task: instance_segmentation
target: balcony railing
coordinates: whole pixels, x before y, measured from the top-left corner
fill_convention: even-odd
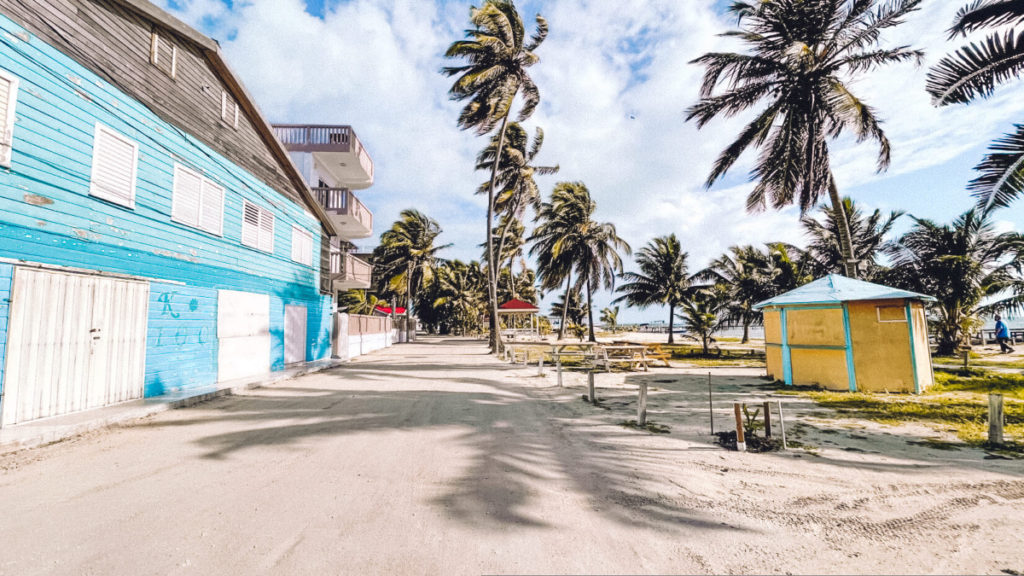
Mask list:
[[[330,257],[330,269],[331,279],[335,281],[358,282],[369,285],[372,278],[372,266],[368,263],[348,253],[336,251],[332,251]]]
[[[373,215],[348,188],[313,188],[312,192],[317,201],[329,212],[350,216],[355,219],[368,230],[373,230]]]
[[[373,179],[374,170],[373,161],[350,126],[276,124],[273,128],[278,139],[289,150],[300,152],[348,152],[356,155],[363,170]]]

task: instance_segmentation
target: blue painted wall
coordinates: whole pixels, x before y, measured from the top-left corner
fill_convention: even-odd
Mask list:
[[[152,285],[146,380],[147,397],[171,390],[200,388],[216,382],[216,289],[226,289],[270,294],[273,301],[306,305],[310,310],[308,360],[324,358],[329,354],[330,299],[318,294],[319,266],[304,266],[291,261],[291,233],[293,224],[314,234],[314,247],[320,246],[320,224],[311,214],[193,137],[167,123],[116,88],[0,15],[0,68],[20,78],[11,170],[0,169],[0,257],[137,275],[167,281]],[[140,144],[135,208],[130,209],[89,196],[94,131],[98,121]],[[174,163],[190,166],[225,188],[224,237],[218,237],[170,220]],[[242,199],[249,199],[275,214],[274,254],[265,253],[240,244]],[[275,369],[283,368],[283,341],[276,337],[271,362]],[[283,303],[271,309],[272,324],[283,325]],[[165,294],[170,298],[175,316],[166,310]],[[232,137],[232,128],[224,127],[226,139]]]
[[[13,266],[6,264],[0,263],[0,391],[3,391],[3,381],[5,362],[5,357],[8,321],[9,317],[9,301],[11,293]]]

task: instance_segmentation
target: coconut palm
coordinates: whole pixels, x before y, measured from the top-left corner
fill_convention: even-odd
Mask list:
[[[371,315],[381,303],[380,299],[375,295],[370,293],[366,290],[355,289],[343,292],[339,295],[338,306],[339,310],[344,311],[349,314],[360,315]]]
[[[432,306],[439,310],[439,315],[452,330],[460,334],[466,334],[478,327],[480,315],[486,308],[486,280],[479,263],[474,261],[467,264],[456,259],[439,267],[436,276],[437,293]]]
[[[893,211],[884,216],[880,209],[866,215],[851,198],[845,197],[841,203],[849,226],[854,256],[858,263],[860,277],[871,280],[876,277],[881,267],[878,260],[885,242],[895,223],[905,213],[901,211]],[[806,214],[801,221],[809,240],[806,252],[812,261],[814,276],[821,276],[844,271],[842,251],[839,239],[839,230],[841,222],[830,207],[823,207],[821,211],[823,221]]]
[[[567,324],[576,325],[582,325],[586,316],[586,312],[580,291],[571,287],[570,290],[562,295],[559,300],[555,301],[551,307],[551,315],[560,318],[562,323],[559,333],[559,339],[563,339],[565,329]]]
[[[390,229],[382,234],[379,246],[373,251],[373,259],[380,284],[379,289],[391,291],[402,296],[408,303],[406,311],[407,323],[407,332],[412,330],[411,318],[414,298],[418,289],[431,281],[440,259],[436,254],[452,245],[435,245],[436,238],[443,232],[440,225],[433,219],[414,209],[406,209],[401,212],[399,220],[393,223]]]
[[[636,261],[639,272],[624,272],[620,277],[625,282],[616,290],[623,295],[615,299],[613,303],[624,302],[628,305],[644,309],[652,305],[667,306],[669,310],[669,325],[668,344],[674,343],[674,327],[675,309],[680,306],[686,297],[690,282],[687,265],[687,253],[682,250],[681,245],[674,233],[667,236],[655,238],[637,252]]]
[[[548,28],[546,20],[538,14],[536,18],[537,27],[533,35],[527,39],[523,22],[512,0],[484,0],[483,5],[470,9],[470,21],[473,28],[466,31],[466,37],[451,44],[445,54],[446,58],[463,60],[466,64],[442,68],[442,74],[458,77],[449,91],[450,98],[460,101],[469,100],[460,113],[458,124],[461,129],[472,129],[481,135],[494,131],[498,125],[497,156],[491,164],[491,175],[488,187],[488,203],[486,229],[487,255],[494,254],[494,239],[492,233],[495,209],[495,193],[505,138],[514,102],[518,96],[522,103],[517,120],[523,122],[532,115],[540,100],[539,90],[527,72],[528,68],[539,62],[539,57],[534,53],[547,36]],[[487,268],[491,317],[490,322],[492,347],[497,350],[501,347],[500,334],[497,328],[497,267],[492,265]],[[487,261],[493,263],[497,259],[489,255]]]
[[[998,85],[1019,77],[1024,71],[1024,0],[975,0],[958,11],[950,32],[950,39],[983,29],[1006,28],[991,31],[982,43],[973,42],[945,57],[929,72],[927,88],[936,106],[968,103],[976,99],[989,97]],[[980,175],[968,186],[978,199],[978,205],[983,211],[995,206],[1006,206],[1024,191],[1024,124],[1017,124],[1013,132],[994,142],[990,152],[976,168]]]
[[[555,288],[564,277],[567,281],[575,272],[576,286],[585,291],[587,299],[589,338],[595,342],[592,302],[593,293],[600,288],[613,289],[616,275],[622,272],[622,262],[618,252],[630,253],[630,246],[619,237],[613,224],[596,222],[592,218],[596,205],[583,182],[564,182],[556,185],[552,195],[552,202],[543,204],[538,216],[540,223],[532,239],[536,241],[530,253],[538,254],[538,269],[542,274],[547,288]],[[565,333],[560,326],[560,337]]]
[[[706,67],[699,102],[687,111],[687,120],[696,119],[699,129],[718,116],[731,117],[764,102],[763,108],[719,156],[705,184],[709,187],[722,178],[748,148],[755,147],[761,152],[751,176],[758,182],[747,198],[747,210],[780,209],[796,202],[803,214],[815,207],[823,195],[828,195],[835,213],[842,216],[840,196],[831,167],[829,140],[851,132],[858,142],[872,140],[878,143],[877,169],[886,170],[890,161],[890,145],[874,109],[851,92],[851,81],[858,75],[890,63],[921,60],[923,53],[908,47],[879,48],[880,36],[884,30],[900,24],[906,15],[917,9],[921,0],[776,0],[769,2],[754,0],[735,0],[729,10],[739,19],[740,29],[726,34],[740,39],[749,47],[749,53],[708,53],[693,61]],[[839,230],[846,275],[855,277],[855,257],[848,226],[842,221]]]
[[[618,323],[617,320],[619,312],[619,306],[615,306],[614,308],[608,307],[603,308],[600,313],[600,321],[606,329],[612,332],[617,332]]]
[[[1021,296],[1007,296],[1008,291],[1020,294],[1021,279],[1019,274],[1024,246],[1024,236],[1013,232],[997,233],[988,214],[971,209],[947,225],[941,225],[925,219],[914,218],[914,227],[886,249],[895,264],[886,279],[896,286],[933,296],[938,300],[930,307],[940,355],[952,354],[958,346],[969,345],[970,334],[976,329],[981,315],[1002,309],[1019,307]]]
[[[679,316],[686,324],[686,337],[699,341],[702,347],[702,352],[706,357],[710,352],[710,345],[714,340],[714,335],[726,325],[730,298],[728,291],[724,285],[701,286],[692,291],[683,303]]]
[[[695,275],[696,278],[722,286],[728,296],[726,320],[743,326],[742,344],[749,342],[749,326],[761,324],[762,318],[760,311],[754,309],[755,305],[774,296],[776,276],[780,275],[781,269],[775,266],[777,262],[773,257],[773,251],[763,251],[749,245],[731,247],[727,253],[712,261],[708,267]]]

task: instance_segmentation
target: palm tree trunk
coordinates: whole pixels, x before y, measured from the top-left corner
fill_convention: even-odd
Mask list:
[[[596,338],[594,330],[593,310],[592,303],[592,288],[588,277],[586,282],[587,292],[588,324],[589,322],[589,342],[596,342]]]
[[[504,144],[511,106],[510,105],[502,121],[498,143],[492,168],[488,192],[487,225],[486,234],[488,258],[488,278],[491,315],[490,326],[491,330],[490,339],[492,352],[501,353],[502,345],[498,316],[497,283],[499,276],[496,256],[494,252],[493,223],[494,216],[495,190],[497,175]]]
[[[829,195],[835,217],[839,227],[840,250],[843,259],[844,275],[850,278],[857,278],[857,263],[855,259],[848,219],[833,176],[829,173]]]
[[[412,273],[413,267],[411,261],[408,266],[407,275],[407,301],[408,301],[406,309],[406,342],[411,342],[411,335],[412,331],[411,326],[411,319],[413,298],[412,289]]]
[[[669,334],[668,337],[668,344],[674,344],[674,334],[673,336],[674,328],[674,303],[670,305],[670,317],[668,325]]]
[[[567,276],[565,295],[563,301],[563,308],[562,315],[557,338],[559,341],[563,339],[565,331],[569,306],[569,300],[571,288],[571,270]]]
[[[749,340],[749,331],[750,323],[749,319],[745,319],[743,327],[743,334],[741,344],[746,344]]]

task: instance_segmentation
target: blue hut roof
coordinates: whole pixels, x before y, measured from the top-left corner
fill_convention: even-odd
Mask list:
[[[833,274],[822,278],[791,291],[755,305],[755,310],[771,306],[779,306],[813,304],[837,304],[842,302],[891,299],[914,299],[928,301],[935,301],[933,297]]]

